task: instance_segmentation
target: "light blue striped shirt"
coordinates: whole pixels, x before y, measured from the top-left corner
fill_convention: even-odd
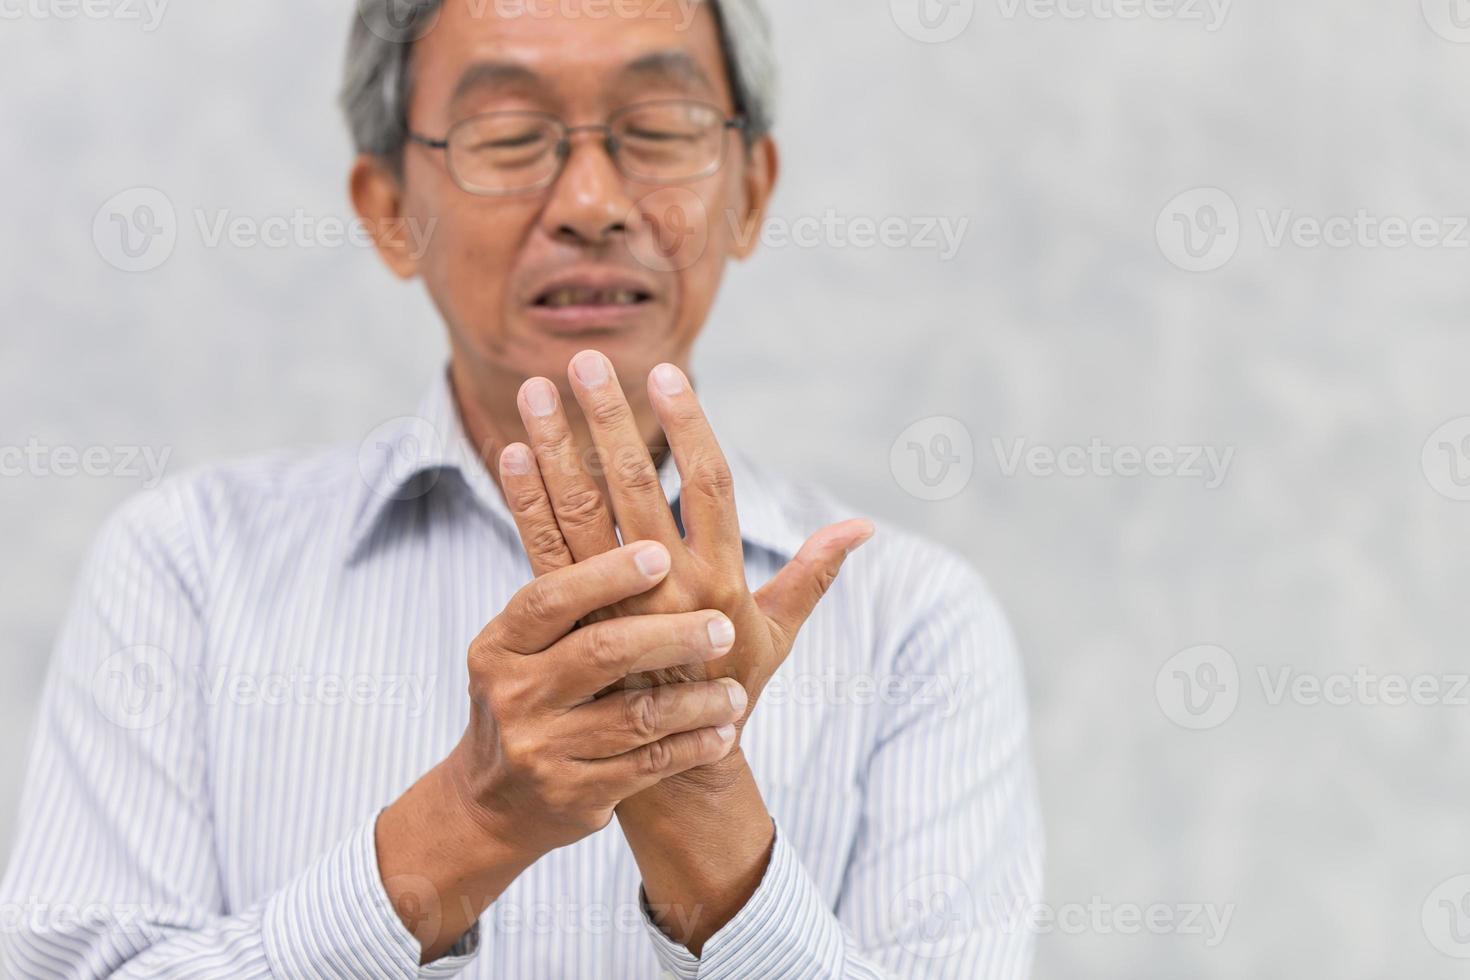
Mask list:
[[[445,960],[420,968],[419,945],[389,903],[377,871],[373,832],[377,813],[449,752],[467,726],[467,645],[531,574],[506,506],[462,430],[446,379],[437,380],[414,415],[383,424],[362,446],[213,467],[173,479],[131,501],[106,524],[89,556],[47,680],[13,859],[0,888],[0,963],[5,977],[550,978],[1008,978],[1028,975],[1043,851],[1019,663],[1005,619],[974,571],[948,552],[888,528],[852,557],[755,709],[742,743],[778,831],[773,856],[755,896],[695,957],[652,926],[639,899],[639,873],[617,824],[544,857],[510,886]],[[816,528],[851,515],[821,495],[781,483],[732,453],[750,587],[765,583]],[[663,473],[671,502],[678,497],[677,471]]]

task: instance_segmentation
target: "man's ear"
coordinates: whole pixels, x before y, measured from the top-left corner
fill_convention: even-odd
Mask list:
[[[418,261],[422,256],[422,250],[410,224],[413,219],[405,215],[402,182],[380,158],[367,154],[357,156],[350,175],[350,194],[355,211],[374,241],[378,254],[396,275],[404,279],[414,278],[418,271]]]
[[[767,135],[748,151],[743,180],[742,199],[737,213],[741,230],[734,243],[733,252],[736,257],[743,260],[751,255],[757,246],[769,203],[779,174],[779,154],[775,141]]]

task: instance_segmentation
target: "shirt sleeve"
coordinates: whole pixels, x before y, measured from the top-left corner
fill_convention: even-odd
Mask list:
[[[169,483],[132,501],[106,524],[85,564],[80,586],[60,635],[44,691],[11,865],[0,888],[0,965],[5,977],[360,978],[451,977],[460,972],[478,950],[478,932],[470,932],[446,958],[420,968],[421,945],[396,914],[378,874],[373,813],[296,878],[248,909],[227,909],[215,854],[200,690],[194,679],[204,650],[203,573],[197,562],[200,522],[189,519],[176,483]]]
[[[1024,686],[1011,630],[977,574],[956,560],[927,562],[926,581],[918,593],[937,597],[922,613],[893,660],[894,677],[913,681],[901,687],[914,695],[882,705],[866,775],[863,819],[844,883],[834,908],[824,898],[779,828],[766,874],[748,904],[706,943],[699,958],[668,938],[644,911],[646,927],[666,976],[683,980],[727,980],[755,976],[778,976],[788,980],[899,978],[1006,980],[1029,977],[1034,945],[1032,917],[1041,900],[1043,841],[1029,746]]]

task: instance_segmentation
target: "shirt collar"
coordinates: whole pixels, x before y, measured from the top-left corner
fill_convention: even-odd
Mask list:
[[[364,485],[348,541],[348,560],[360,554],[389,510],[436,492],[444,480],[459,480],[482,511],[514,532],[514,522],[501,493],[466,434],[453,394],[447,372],[439,372],[412,415],[400,417],[383,424],[365,441],[358,461]],[[736,504],[743,541],[789,560],[800,549],[806,534],[796,526],[782,500],[781,487],[739,453],[725,449],[734,480]],[[671,506],[679,499],[682,479],[671,459],[666,458],[660,468],[660,481]]]

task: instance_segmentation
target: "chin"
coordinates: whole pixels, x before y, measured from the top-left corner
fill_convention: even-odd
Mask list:
[[[671,333],[670,327],[650,325],[641,329],[629,329],[625,326],[591,327],[573,332],[532,331],[522,335],[526,338],[520,345],[522,355],[519,359],[527,368],[526,377],[543,376],[561,385],[565,382],[571,359],[579,352],[590,349],[600,351],[612,361],[624,388],[638,390],[654,366],[675,356],[669,341]]]

